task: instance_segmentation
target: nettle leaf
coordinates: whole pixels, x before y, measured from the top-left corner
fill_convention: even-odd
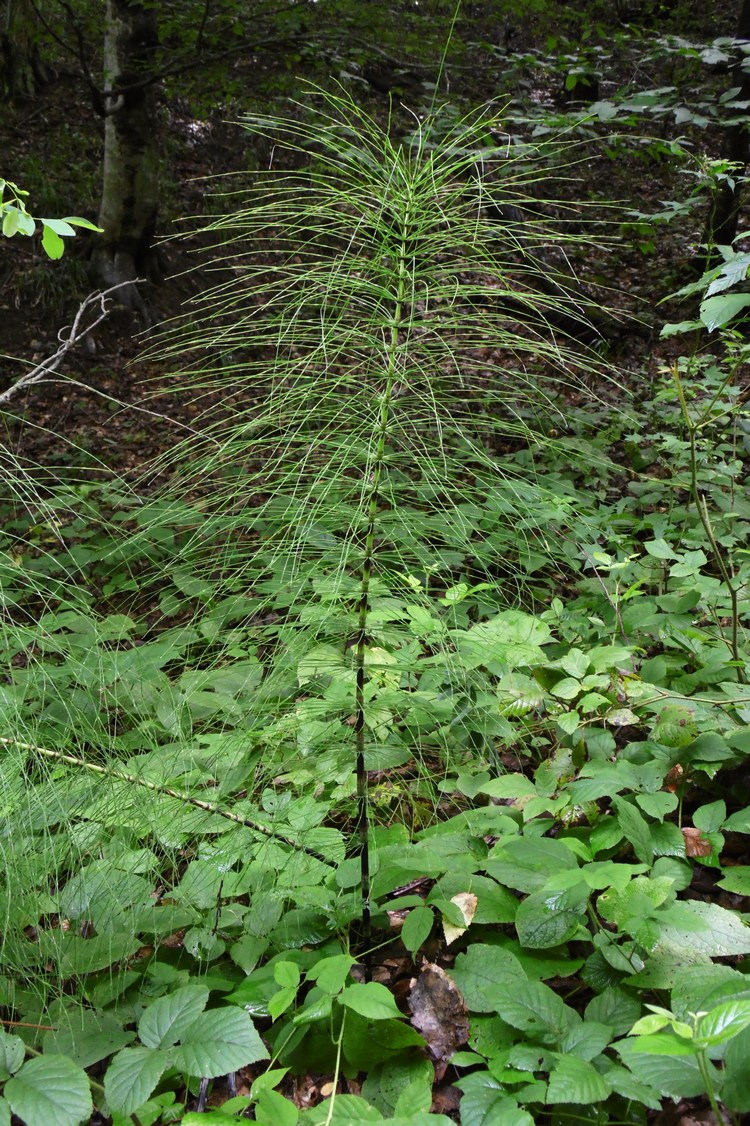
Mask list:
[[[722,957],[750,953],[750,928],[742,920],[738,914],[713,904],[696,901],[672,904],[668,910],[667,921],[662,924],[660,938],[653,952],[657,955],[662,952],[681,953],[708,958]]]
[[[6,1080],[20,1068],[25,1058],[25,1046],[20,1037],[8,1033],[0,1027],[0,1081]]]
[[[250,1017],[245,1011],[235,1007],[225,1006],[202,1013],[182,1035],[179,1045],[171,1050],[170,1057],[175,1066],[192,1076],[213,1077],[225,1074],[267,1058],[269,1054]]]
[[[454,630],[450,631],[465,665],[470,669],[497,663],[509,669],[541,663],[544,658],[544,651],[540,648],[551,638],[551,631],[548,625],[539,619],[517,610],[501,611],[488,621],[479,623],[466,630]]]
[[[654,851],[650,829],[648,824],[641,814],[627,800],[615,798],[614,803],[619,824],[626,839],[630,842],[637,857],[644,863],[650,865],[653,861]]]
[[[380,1020],[400,1018],[402,1015],[396,1004],[393,994],[382,984],[374,982],[351,984],[339,997],[339,1002],[369,1020]]]
[[[701,302],[699,312],[700,321],[710,332],[722,327],[735,317],[740,311],[750,305],[750,294],[744,293],[727,293],[722,295],[712,296],[707,298]]]
[[[733,1000],[717,1006],[699,1018],[695,1032],[695,1039],[707,1047],[712,1047],[730,1040],[741,1031],[750,1026],[750,1000]]]
[[[205,1008],[208,1001],[209,991],[204,985],[188,985],[158,999],[149,1006],[140,1018],[138,1026],[139,1037],[143,1045],[150,1048],[168,1048],[177,1042]]]
[[[550,1073],[546,1100],[551,1104],[564,1103],[584,1104],[602,1101],[612,1093],[612,1085],[593,1066],[590,1062],[572,1055],[568,1055],[560,1058]]]
[[[528,1112],[519,1107],[515,1099],[509,1097],[504,1086],[487,1071],[475,1072],[456,1081],[455,1085],[463,1091],[461,1102],[461,1118],[462,1126],[488,1126],[492,1123],[497,1123],[503,1126],[533,1126],[534,1120]]]
[[[641,1011],[641,1004],[638,999],[618,987],[608,986],[590,1001],[585,1011],[585,1022],[598,1022],[609,1027],[614,1035],[623,1035],[628,1032],[640,1015]]]
[[[642,1051],[641,1039],[656,1040],[656,1036],[635,1040],[626,1040],[617,1045],[617,1049],[624,1063],[638,1080],[647,1084],[662,1095],[676,1100],[695,1097],[704,1093],[705,1084],[697,1059],[687,1043],[687,1054],[681,1055]],[[721,1079],[709,1060],[710,1075],[717,1089]]]
[[[497,1010],[505,1022],[525,1032],[528,1036],[541,1038],[542,1042],[551,1043],[559,1042],[574,1024],[580,1023],[581,1019],[575,1011],[567,1006],[552,989],[540,982],[524,981],[513,984],[512,991],[507,992]]]
[[[144,1105],[154,1090],[170,1060],[167,1053],[144,1047],[124,1048],[113,1058],[107,1070],[104,1082],[105,1094],[109,1106],[112,1111],[124,1115],[131,1115]]]
[[[547,948],[560,945],[573,938],[578,930],[587,899],[585,892],[580,901],[569,906],[564,892],[556,893],[541,891],[528,896],[520,905],[517,912],[515,922],[518,939],[522,946],[533,949]]]
[[[492,849],[484,865],[485,871],[503,885],[529,894],[542,889],[552,873],[572,870],[578,867],[577,860],[570,848],[561,841],[548,838],[535,838],[525,837],[499,841]]]
[[[27,1061],[14,1077],[5,1083],[4,1094],[13,1112],[28,1126],[76,1126],[88,1120],[92,1113],[93,1106],[88,1079],[84,1071],[65,1056],[42,1056]]]
[[[719,887],[729,892],[743,896],[750,896],[750,866],[738,866],[723,870],[722,878],[718,883]]]
[[[458,955],[451,976],[456,983],[470,1010],[477,1012],[502,1012],[503,997],[520,983],[526,981],[526,975],[518,959],[511,953],[499,947],[482,944],[473,944],[465,953]]]

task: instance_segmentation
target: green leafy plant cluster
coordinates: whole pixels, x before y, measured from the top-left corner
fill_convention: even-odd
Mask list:
[[[750,1110],[747,904],[749,815],[743,786],[748,760],[746,410],[737,386],[739,343],[723,359],[687,358],[622,411],[600,355],[565,332],[586,318],[586,302],[561,263],[582,237],[567,205],[540,200],[536,154],[510,151],[492,116],[429,113],[402,134],[369,120],[345,94],[313,95],[284,119],[254,118],[246,124],[271,142],[275,164],[209,226],[216,245],[216,280],[157,345],[180,369],[181,390],[207,403],[201,431],[159,467],[174,470],[163,492],[46,481],[8,512],[2,535],[2,854],[0,982],[4,1012],[0,1114],[39,1126],[53,1120],[76,1126],[98,1109],[117,1124],[232,1122],[249,1113],[265,1125],[453,1121],[432,1109],[436,1072],[461,1093],[461,1123],[644,1122],[663,1100],[704,1097],[736,1119]],[[245,1086],[205,1114],[192,1109],[208,1082],[238,1071]],[[297,1073],[330,1076],[322,1102],[302,1110],[290,1096]],[[600,382],[602,399],[574,409],[565,398],[582,373]],[[384,969],[406,967],[401,990]]]

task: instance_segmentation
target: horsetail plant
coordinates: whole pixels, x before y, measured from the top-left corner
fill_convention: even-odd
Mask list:
[[[165,329],[157,347],[179,370],[179,382],[206,403],[202,418],[204,440],[174,452],[169,486],[200,497],[207,522],[187,546],[192,565],[231,590],[250,592],[266,610],[264,680],[257,693],[258,709],[277,711],[282,735],[319,761],[337,756],[340,794],[348,768],[355,776],[362,947],[370,946],[370,772],[417,759],[437,743],[444,758],[473,688],[451,666],[449,646],[427,608],[436,589],[458,602],[464,579],[479,584],[490,607],[511,605],[523,581],[518,559],[528,547],[551,553],[550,525],[565,510],[536,478],[532,459],[523,467],[509,455],[534,446],[549,423],[560,384],[606,368],[595,352],[569,337],[570,325],[587,325],[586,302],[563,267],[580,236],[568,208],[539,200],[546,167],[538,152],[515,148],[491,110],[458,119],[449,106],[380,126],[344,94],[314,90],[284,119],[253,115],[242,122],[269,163],[206,229],[215,237],[216,284],[193,300],[184,315]],[[440,685],[456,716],[407,744],[397,722],[407,698],[418,701],[421,678]],[[405,636],[390,623],[409,616],[397,602],[405,592],[425,609],[413,615]],[[477,534],[477,517],[492,510],[492,536]]]

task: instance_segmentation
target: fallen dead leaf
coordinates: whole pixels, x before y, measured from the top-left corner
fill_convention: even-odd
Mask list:
[[[449,1060],[458,1049],[467,1042],[469,1031],[468,1011],[463,997],[458,988],[441,967],[424,961],[419,977],[414,979],[409,997],[412,1025],[425,1039],[430,1057],[434,1060],[437,1080],[441,1080]]]

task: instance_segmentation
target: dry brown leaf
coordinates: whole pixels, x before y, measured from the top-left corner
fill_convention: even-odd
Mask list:
[[[713,852],[713,847],[711,843],[702,833],[699,829],[692,827],[683,827],[681,831],[684,838],[686,857],[703,857],[708,856]]]
[[[424,961],[419,977],[414,980],[409,997],[412,1025],[425,1039],[430,1056],[435,1062],[437,1080],[442,1078],[449,1060],[458,1049],[467,1042],[469,1031],[469,1022],[466,1004],[458,988],[441,967]]]

